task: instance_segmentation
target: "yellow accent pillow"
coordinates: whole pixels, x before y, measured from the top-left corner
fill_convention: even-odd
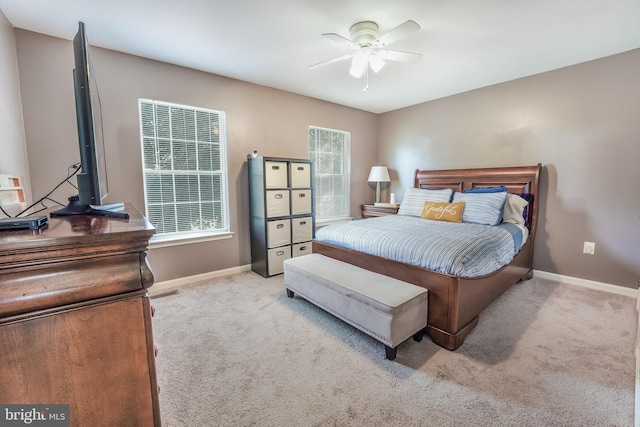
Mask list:
[[[464,210],[465,202],[445,203],[432,202],[426,201],[423,210],[421,217],[423,219],[461,223],[462,221],[462,215]]]

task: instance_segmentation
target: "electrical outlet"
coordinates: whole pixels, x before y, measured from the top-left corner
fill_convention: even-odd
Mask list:
[[[593,255],[595,251],[595,242],[586,242],[585,240],[583,248],[583,253]]]

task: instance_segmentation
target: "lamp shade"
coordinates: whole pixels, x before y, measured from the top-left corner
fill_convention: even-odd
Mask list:
[[[391,182],[387,167],[383,166],[372,166],[367,182]]]

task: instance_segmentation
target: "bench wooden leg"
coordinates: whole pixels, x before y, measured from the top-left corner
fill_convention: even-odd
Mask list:
[[[389,360],[393,360],[396,358],[397,352],[397,347],[392,348],[386,345],[385,344],[385,348],[386,358]]]
[[[294,292],[290,290],[287,287],[286,289],[287,297],[292,298],[294,297]]]

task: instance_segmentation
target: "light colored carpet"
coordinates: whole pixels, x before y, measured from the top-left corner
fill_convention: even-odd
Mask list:
[[[382,344],[298,297],[286,298],[282,275],[265,279],[253,273],[243,273],[180,290],[179,294],[155,298],[154,336],[159,352],[157,364],[162,419],[165,426],[610,426],[633,426],[634,406],[635,361],[634,354],[637,315],[632,298],[534,278],[511,288],[481,315],[479,324],[456,353],[441,349],[427,337],[418,343],[410,339],[399,346],[396,361],[386,361]]]

